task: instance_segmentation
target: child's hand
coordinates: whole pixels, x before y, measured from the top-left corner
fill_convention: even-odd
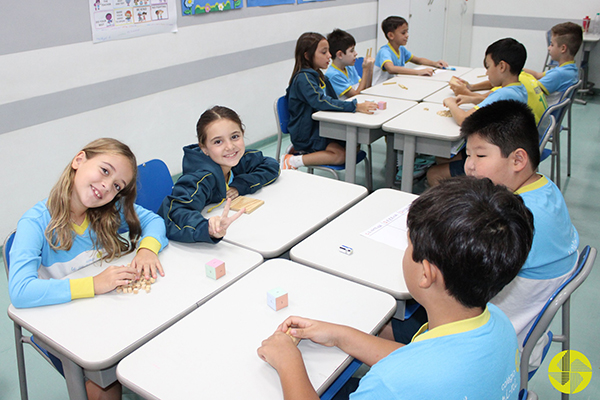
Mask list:
[[[300,339],[308,339],[319,344],[330,347],[337,345],[337,336],[335,333],[335,329],[339,325],[309,319],[300,317],[292,316],[285,320],[276,330],[285,333],[291,327],[290,334],[294,337]]]
[[[126,285],[132,280],[136,280],[137,272],[133,266],[109,266],[108,268],[93,278],[94,288],[94,293],[97,295],[109,292],[116,288],[117,286]]]
[[[366,101],[362,103],[358,103],[356,107],[356,111],[368,114],[373,114],[374,112],[377,108],[377,104],[374,102],[368,101]]]
[[[371,57],[365,57],[363,61],[363,70],[368,70],[372,69],[374,65],[375,59]]]
[[[464,94],[467,95],[471,93],[470,88],[470,86],[467,81],[457,77],[453,77],[457,79],[454,79],[450,80],[449,85],[450,87],[456,95]]]
[[[226,192],[226,196],[228,199],[232,199],[232,200],[239,196],[239,192],[236,188],[232,187]]]
[[[143,274],[146,279],[149,279],[151,275],[153,278],[157,278],[156,271],[157,269],[161,276],[164,276],[164,271],[162,266],[159,260],[157,255],[152,251],[145,248],[140,248],[135,257],[131,263],[131,267],[133,267],[136,269],[138,278]]]
[[[442,68],[445,68],[449,66],[449,64],[443,60],[437,60],[439,61],[435,62],[435,66]]]
[[[245,207],[232,216],[230,218],[228,215],[230,207],[231,202],[231,198],[228,198],[225,205],[223,213],[221,216],[217,216],[209,218],[209,235],[214,238],[222,238],[226,233],[228,227],[245,212]]]
[[[422,69],[417,69],[415,70],[417,75],[422,76],[432,76],[434,72],[434,69],[430,68],[424,68]]]
[[[457,104],[457,97],[451,97],[444,99],[443,104],[443,105],[447,107],[456,106]]]
[[[280,331],[276,331],[274,334],[262,342],[261,346],[257,350],[258,356],[264,361],[268,363],[277,370],[284,369],[286,368],[286,364],[288,365],[292,363],[302,362],[300,351],[289,336]]]

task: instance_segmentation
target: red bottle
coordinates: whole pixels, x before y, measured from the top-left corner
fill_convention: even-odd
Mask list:
[[[586,16],[583,20],[583,30],[586,34],[588,32],[591,20],[589,16]]]

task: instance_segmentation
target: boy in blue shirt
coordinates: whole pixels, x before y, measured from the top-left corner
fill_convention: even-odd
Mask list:
[[[563,196],[554,183],[537,172],[540,156],[538,145],[538,132],[532,115],[527,106],[515,101],[500,101],[480,110],[465,121],[461,128],[461,136],[467,141],[465,171],[466,175],[491,179],[495,184],[503,185],[520,196],[533,214],[535,233],[531,250],[525,263],[513,281],[491,300],[509,317],[516,331],[520,349],[533,322],[550,296],[571,274],[576,265],[579,240],[577,231],[571,222]],[[530,365],[538,367],[544,343],[540,342],[532,355]]]
[[[353,36],[342,30],[336,29],[327,36],[330,53],[332,56],[332,62],[325,74],[332,85],[339,99],[345,100],[358,94],[363,90],[371,86],[374,59],[370,57],[365,57],[362,65],[363,73],[362,80],[354,65],[357,57],[357,53],[355,49],[356,42]]]
[[[296,317],[290,317],[280,325],[272,336],[264,341],[258,351],[259,356],[274,367],[279,374],[285,399],[318,399],[306,373],[301,354],[286,332],[291,327],[290,336],[305,339],[327,346],[336,346],[371,367],[350,399],[431,399],[435,398],[470,399],[517,399],[520,383],[517,367],[519,360],[514,330],[505,315],[488,302],[516,275],[529,253],[533,235],[532,217],[520,198],[490,181],[465,177],[446,181],[427,191],[412,203],[407,219],[408,244],[403,261],[404,278],[411,295],[427,309],[429,320],[407,346],[361,332],[350,327]]]
[[[397,16],[389,16],[382,23],[382,29],[386,38],[388,39],[388,43],[380,48],[376,56],[373,74],[373,86],[393,77],[394,74],[420,75],[430,76],[433,75],[434,68],[414,69],[405,67],[406,63],[410,62],[421,65],[425,65],[438,68],[444,68],[449,66],[444,60],[433,61],[423,57],[419,57],[415,56],[405,48],[409,37],[408,30],[408,23],[404,18]]]
[[[551,59],[558,62],[559,66],[544,72],[538,72],[528,69],[523,70],[530,74],[538,80],[541,87],[544,92],[548,97],[548,104],[555,104],[560,98],[563,92],[578,81],[579,70],[574,61],[574,59],[583,41],[583,35],[581,26],[571,22],[567,22],[556,25],[551,28],[551,42],[548,49]]]

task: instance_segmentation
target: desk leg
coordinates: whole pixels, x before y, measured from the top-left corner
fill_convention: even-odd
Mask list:
[[[69,359],[61,356],[60,358],[62,362],[70,400],[71,399],[88,399],[86,389],[84,376],[83,369],[78,365]]]
[[[386,156],[385,179],[385,187],[389,188],[393,187],[394,180],[396,171],[395,172],[396,158],[396,153],[394,149],[394,134],[389,132],[386,136]]]
[[[403,168],[402,175],[401,190],[412,194],[413,184],[413,175],[414,163],[416,147],[416,136],[406,135],[404,137],[403,160]]]
[[[358,127],[352,126],[346,126],[346,150],[345,173],[345,182],[355,183],[356,179],[356,166],[358,139]]]

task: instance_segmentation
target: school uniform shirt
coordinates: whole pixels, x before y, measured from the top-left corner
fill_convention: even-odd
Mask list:
[[[310,69],[301,69],[294,77],[286,92],[290,117],[288,128],[295,151],[313,152],[323,150],[327,147],[329,140],[319,136],[319,122],[312,119],[312,114],[318,111],[331,111],[356,112],[356,100],[348,101],[339,100],[327,77],[321,80],[317,71]]]
[[[362,379],[356,392],[350,395],[350,400],[383,399],[399,400],[404,399],[434,400],[495,399],[517,400],[520,387],[520,376],[517,370],[520,361],[514,329],[505,315],[495,305],[489,304],[483,313],[476,317],[443,325],[428,331],[428,324],[424,325],[409,344],[396,350],[375,364]]]
[[[516,100],[526,104],[528,99],[527,92],[526,88],[520,82],[516,82],[499,88],[491,93],[481,102],[475,106],[475,110],[481,108],[500,100]]]
[[[404,46],[400,46],[398,52],[395,51],[389,42],[380,48],[376,56],[373,73],[372,86],[383,82],[395,76],[385,70],[385,64],[389,62],[396,66],[402,67],[412,59],[412,55]]]
[[[343,100],[347,98],[347,92],[352,88],[356,90],[360,82],[361,78],[354,66],[348,66],[344,68],[344,70],[339,69],[333,62],[326,71],[325,75],[329,80],[338,98]]]
[[[519,76],[519,80],[527,90],[527,105],[531,108],[534,115],[536,124],[537,124],[548,107],[546,97],[538,81],[530,74],[526,72],[521,72]]]
[[[12,304],[18,308],[34,307],[68,302],[76,298],[94,297],[93,277],[77,279],[62,279],[67,275],[100,260],[103,256],[103,249],[97,250],[94,246],[96,235],[90,226],[87,215],[82,225],[73,224],[74,238],[71,250],[53,250],[45,236],[45,231],[51,220],[46,199],[38,203],[24,214],[18,223],[15,238],[10,251],[9,290]],[[143,230],[139,248],[147,248],[157,253],[168,244],[162,218],[138,205],[133,205]],[[121,212],[121,228],[128,227]]]
[[[520,351],[523,347],[523,342],[535,319],[549,298],[572,273],[576,266],[578,256],[579,238],[578,233],[572,223],[563,197],[557,186],[543,175],[538,180],[516,191],[534,216],[534,235],[531,250],[525,263],[517,275],[491,302],[499,307],[509,318],[517,334]],[[540,366],[542,346],[541,341],[534,350],[530,363],[531,367]]]
[[[237,165],[231,169],[231,173],[226,183],[221,167],[208,156],[203,153],[198,144],[184,146],[183,173],[174,186],[171,194],[165,198],[158,212],[164,219],[167,229],[167,238],[182,242],[204,242],[217,243],[220,239],[211,238],[208,231],[208,221],[201,213],[205,206],[212,203],[217,203],[215,207],[221,204],[226,198],[226,193],[229,187],[236,188],[240,195],[250,194],[275,181],[279,175],[279,163],[271,157],[265,157],[260,151],[247,149]]]
[[[538,81],[542,89],[548,97],[548,104],[555,104],[560,98],[563,93],[571,86],[577,83],[579,75],[579,70],[574,61],[570,61],[562,64],[555,68],[549,70],[545,72],[543,77]]]

